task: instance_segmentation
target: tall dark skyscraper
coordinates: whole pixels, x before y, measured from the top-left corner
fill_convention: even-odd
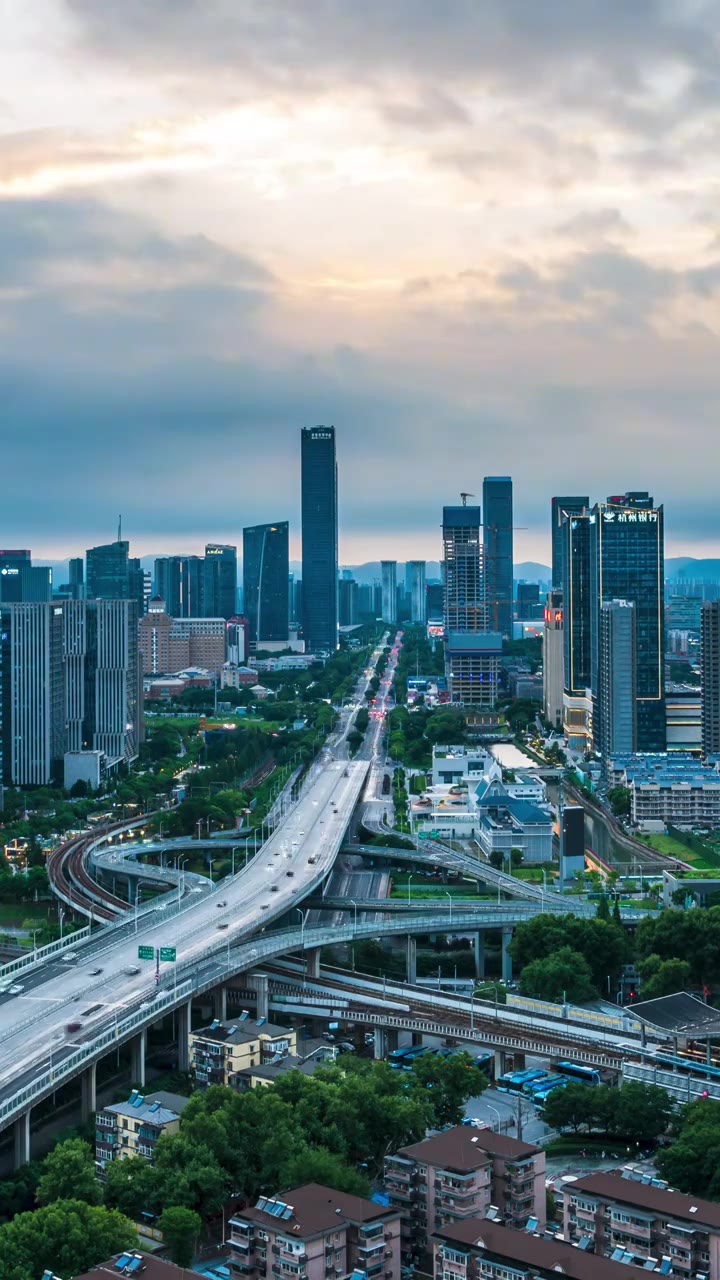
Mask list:
[[[303,629],[307,652],[335,651],[337,645],[338,609],[338,485],[334,426],[302,428],[301,445],[302,564]]]
[[[0,615],[1,658],[0,663],[0,684],[2,708],[2,764],[4,781],[22,786],[42,786],[61,780],[65,737],[65,709],[63,667],[63,608],[60,604],[20,602],[1,606]]]
[[[513,586],[513,507],[512,478],[506,477],[485,477],[483,484],[485,593],[489,611],[489,625],[493,631],[501,633],[503,637],[512,638]]]
[[[586,514],[566,516],[563,521],[562,593],[563,605],[563,666],[564,670],[563,719],[569,743],[574,748],[584,750],[592,746],[592,703],[589,693],[591,678],[591,600],[590,539],[591,517]]]
[[[564,557],[564,534],[563,527],[564,515],[580,514],[589,507],[589,496],[556,496],[551,499],[551,538],[552,560],[552,589],[562,590],[562,580]]]
[[[663,752],[666,748],[665,684],[664,677],[664,530],[662,506],[656,508],[650,494],[642,491],[609,497],[606,502],[596,504],[590,515],[591,635],[591,686],[597,709],[599,666],[600,610],[610,600],[624,600],[635,605],[637,720],[637,751],[642,752]]]
[[[84,573],[84,562],[81,556],[69,560],[69,584],[72,599],[76,600],[83,599],[85,594]]]
[[[243,533],[243,585],[244,615],[249,621],[249,642],[260,647],[266,642],[287,642],[289,637],[288,585],[289,577],[289,524],[285,521],[244,528]]]
[[[207,544],[205,548],[204,589],[204,617],[222,617],[228,619],[236,614],[237,586],[237,546],[222,544]]]
[[[91,548],[86,551],[86,593],[88,599],[129,599],[129,567],[128,563],[129,545],[127,541],[119,540],[112,543]]]
[[[168,556],[156,558],[154,565],[154,576],[155,592],[165,600],[168,614],[175,618],[196,618],[204,616],[204,584],[205,562],[202,556]]]
[[[32,566],[30,550],[0,550],[0,602],[15,603],[21,602],[32,603],[49,603],[52,597],[52,569],[47,566]]]
[[[625,600],[609,600],[602,605],[599,611],[598,686],[594,724],[594,737],[602,757],[603,769],[607,774],[612,760],[618,756],[633,754],[637,746],[637,709],[636,686],[637,663],[635,605]]]
[[[701,709],[703,758],[720,753],[720,600],[704,602],[701,609],[701,660],[702,692]]]

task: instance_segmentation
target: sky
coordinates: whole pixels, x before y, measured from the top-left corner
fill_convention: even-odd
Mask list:
[[[3,452],[0,542],[58,559],[115,536],[119,511],[133,554],[199,551],[206,541],[240,542],[243,524],[289,518],[298,555],[300,427],[333,422],[338,438],[341,562],[440,555],[441,507],[469,489],[479,495],[485,473],[514,476],[516,559],[549,560],[549,496],[648,489],[665,505],[668,555],[720,555],[718,484],[720,401],[720,31],[715,0],[248,0],[0,0],[0,418]]]

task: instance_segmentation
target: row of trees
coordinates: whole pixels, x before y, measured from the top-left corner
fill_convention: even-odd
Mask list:
[[[683,1192],[720,1200],[720,1102],[708,1098],[694,1101],[680,1110],[671,1128],[672,1142],[657,1153],[656,1161],[659,1172],[673,1186]]]
[[[546,1100],[543,1118],[552,1128],[580,1133],[606,1135],[610,1138],[635,1143],[654,1142],[667,1131],[676,1106],[665,1090],[653,1085],[631,1082],[618,1087],[604,1086],[592,1087],[571,1081],[565,1088],[555,1090]]]
[[[512,945],[513,962],[520,971],[520,991],[527,996],[555,1001],[566,999],[575,1004],[608,990],[608,978],[611,986],[630,957],[630,944],[623,926],[611,919],[578,917],[571,915],[541,915],[516,927]]]

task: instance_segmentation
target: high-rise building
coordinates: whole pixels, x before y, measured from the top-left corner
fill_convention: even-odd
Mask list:
[[[233,624],[240,622],[243,627],[243,661],[246,656],[247,624],[246,619],[200,618],[173,619],[168,615],[164,600],[156,596],[150,602],[148,614],[140,620],[138,645],[143,674],[173,674],[194,666],[216,674],[221,671],[226,658],[226,642],[231,646],[234,638],[239,644],[241,639],[233,634]]]
[[[0,550],[0,602],[49,603],[52,597],[52,569],[48,566],[32,566],[30,550]]]
[[[137,759],[142,732],[141,674],[138,653],[138,620],[137,603],[133,600],[97,600],[93,601],[66,601],[63,606],[63,651],[65,678],[66,751],[101,751],[105,757],[105,769],[111,770]]]
[[[566,516],[563,522],[562,592],[563,600],[563,728],[570,747],[580,750],[588,750],[592,744],[592,699],[590,691],[591,675],[591,631],[590,514]]]
[[[316,426],[302,429],[301,440],[302,566],[303,598],[303,627],[306,650],[310,652],[333,652],[337,647],[338,605],[338,494],[335,427]]]
[[[493,631],[500,632],[503,637],[512,638],[513,582],[513,497],[511,477],[485,477],[483,485],[484,537],[485,561],[485,593],[489,611],[489,625]]]
[[[246,664],[249,654],[249,623],[245,615],[237,615],[226,622],[226,635],[225,654],[227,663],[237,667]]]
[[[237,546],[223,544],[207,544],[205,548],[204,577],[204,616],[211,618],[223,617],[227,620],[237,612]]]
[[[16,602],[2,605],[0,610],[1,628],[0,686],[2,690],[2,765],[4,782],[21,786],[43,786],[61,780],[65,737],[65,711],[63,661],[63,605],[55,603]]]
[[[483,554],[480,533],[480,508],[476,506],[445,506],[443,510],[443,547],[445,568],[444,583],[444,619],[447,630],[475,632],[487,629],[488,623],[483,574]]]
[[[346,577],[344,573],[339,582],[339,621],[341,627],[352,626],[358,623],[358,583],[351,577]]]
[[[139,617],[143,616],[146,612],[149,599],[149,591],[146,595],[147,587],[146,574],[142,567],[140,558],[128,558],[128,598],[136,603]]]
[[[243,530],[243,587],[244,613],[249,623],[250,644],[262,648],[264,642],[287,642],[289,637],[288,589],[289,571],[289,524],[285,521],[248,527]]]
[[[440,582],[431,582],[427,584],[426,594],[427,621],[442,621],[444,614],[444,585]]]
[[[424,625],[426,621],[426,562],[422,560],[407,561],[406,568],[406,587],[410,602],[410,621],[414,624]]]
[[[82,557],[76,557],[69,560],[69,582],[71,597],[74,600],[79,600],[84,598],[85,591],[84,576],[84,562]]]
[[[563,713],[563,672],[564,668],[563,655],[563,600],[562,591],[552,590],[547,594],[544,615],[543,648],[543,702],[545,719],[556,729],[562,727]]]
[[[393,625],[397,622],[397,561],[383,560],[381,564],[382,606],[382,617],[383,621]]]
[[[563,526],[565,517],[575,514],[580,514],[589,507],[589,496],[556,496],[551,499],[552,588],[562,590],[563,586],[564,542],[565,535]]]
[[[539,583],[526,582],[522,581],[517,583],[516,594],[516,616],[518,620],[530,621],[539,619],[542,615],[540,602]]]
[[[664,671],[664,562],[663,507],[655,507],[652,498],[645,490],[612,497],[594,507],[590,517],[591,634],[591,683],[595,715],[598,709],[600,610],[607,601],[618,599],[635,604],[636,647],[637,752],[663,752],[666,748],[665,682]]]
[[[701,611],[701,669],[702,683],[701,704],[702,750],[704,760],[710,755],[720,753],[720,599],[703,603]]]
[[[169,556],[156,558],[154,565],[154,593],[166,601],[168,611],[172,617],[200,617],[204,615],[204,585],[205,561],[203,557],[194,556]]]
[[[129,543],[120,539],[115,542],[91,548],[86,551],[86,594],[88,599],[129,599]]]
[[[594,734],[597,747],[601,755],[604,773],[608,773],[615,756],[634,754],[637,748],[637,657],[636,612],[634,603],[623,600],[607,600],[599,608],[598,676],[594,718]]]

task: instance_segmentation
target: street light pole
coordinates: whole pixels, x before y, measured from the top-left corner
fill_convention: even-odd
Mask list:
[[[357,929],[357,916],[358,908],[357,903],[353,900],[349,900],[350,904],[354,907],[354,928]]]
[[[408,905],[411,900],[410,890],[411,888],[411,884],[413,877],[411,872],[408,877]]]
[[[444,891],[449,900],[450,925],[452,929],[452,921],[453,901],[452,896],[449,891]]]

